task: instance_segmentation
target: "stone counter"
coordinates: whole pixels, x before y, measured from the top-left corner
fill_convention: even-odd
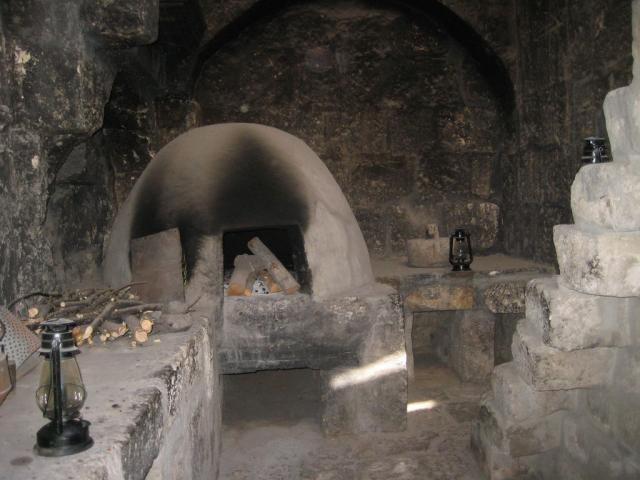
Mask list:
[[[500,254],[475,257],[471,272],[452,272],[449,267],[429,268],[416,268],[408,266],[405,258],[373,259],[372,264],[376,280],[395,287],[402,297],[405,314],[405,325],[408,359],[411,364],[411,354],[434,357],[447,364],[465,381],[482,381],[487,378],[494,366],[511,359],[511,342],[517,322],[524,313],[526,284],[532,279],[552,275],[555,271],[554,267]]]
[[[0,480],[41,479],[126,480],[149,479],[186,479],[215,478],[219,446],[221,395],[218,372],[205,317],[196,316],[193,325],[188,331],[153,335],[145,346],[132,347],[125,338],[105,345],[84,346],[78,359],[88,394],[82,414],[91,424],[90,431],[95,443],[91,449],[72,456],[53,458],[37,457],[33,452],[36,432],[46,422],[36,405],[35,394],[39,373],[39,368],[20,379],[16,388],[0,407]]]

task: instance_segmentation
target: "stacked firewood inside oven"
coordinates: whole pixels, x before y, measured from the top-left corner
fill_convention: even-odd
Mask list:
[[[276,257],[266,245],[259,238],[255,237],[249,241],[247,245],[252,254],[238,255],[234,261],[234,270],[225,293],[230,296],[252,296],[254,283],[259,279],[269,293],[279,293],[292,294],[300,291],[300,284]]]
[[[63,317],[74,320],[77,326],[72,330],[77,345],[92,344],[96,341],[103,343],[125,336],[130,337],[133,345],[146,343],[153,329],[154,323],[163,307],[161,303],[144,303],[138,296],[131,292],[132,284],[116,289],[89,289],[77,290],[61,293],[49,293],[35,292],[15,300],[9,307],[22,318],[26,326],[36,333],[40,333],[40,324],[46,320]]]

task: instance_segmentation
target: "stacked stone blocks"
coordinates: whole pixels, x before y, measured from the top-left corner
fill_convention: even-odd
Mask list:
[[[529,281],[526,293],[526,317],[519,322],[512,344],[513,361],[499,366],[493,371],[491,391],[482,400],[479,418],[474,427],[472,445],[490,480],[535,478],[590,479],[623,479],[640,478],[640,346],[640,208],[640,150],[635,143],[640,129],[637,106],[640,91],[635,82],[629,87],[612,92],[604,103],[615,162],[582,166],[571,188],[571,203],[575,225],[558,225],[553,229],[560,276]],[[640,1],[634,0],[634,53],[638,53],[640,26]]]

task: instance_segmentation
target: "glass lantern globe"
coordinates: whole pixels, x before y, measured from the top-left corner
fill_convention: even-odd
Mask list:
[[[39,384],[36,393],[36,400],[39,408],[51,422],[42,427],[37,434],[37,442],[34,448],[36,454],[43,456],[63,456],[83,451],[93,446],[93,441],[89,435],[89,422],[80,419],[80,411],[86,399],[86,392],[76,357],[79,351],[73,339],[72,330],[75,322],[65,319],[57,319],[43,323],[42,343],[39,351],[43,359]]]
[[[62,397],[62,408],[63,420],[67,420],[79,417],[79,412],[84,404],[86,397],[86,391],[82,379],[79,367],[75,356],[63,357],[61,359]],[[50,361],[45,360],[42,365],[40,377],[39,386],[36,392],[36,398],[38,406],[45,416],[53,421],[55,413],[55,406],[51,367],[53,366]]]

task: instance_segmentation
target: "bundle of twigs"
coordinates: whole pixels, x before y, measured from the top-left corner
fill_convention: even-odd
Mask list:
[[[78,324],[73,334],[78,344],[85,342],[92,343],[94,335],[99,334],[101,341],[118,338],[129,332],[137,342],[144,343],[153,326],[153,318],[149,312],[162,310],[163,304],[142,302],[130,289],[137,284],[130,284],[119,288],[89,289],[74,290],[62,293],[33,292],[18,298],[9,304],[9,309],[24,319],[27,326],[38,333],[42,322],[54,318],[71,318]]]

